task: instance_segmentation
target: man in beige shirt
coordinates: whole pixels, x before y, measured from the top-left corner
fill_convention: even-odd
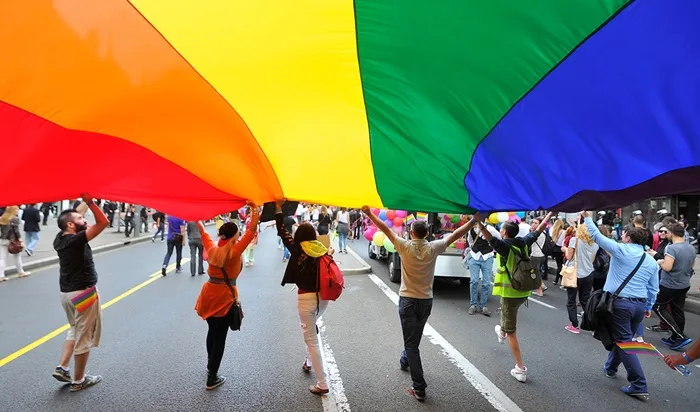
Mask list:
[[[411,240],[400,238],[365,206],[362,210],[372,221],[390,240],[401,257],[401,285],[399,293],[399,314],[401,322],[404,341],[404,350],[400,359],[400,368],[405,371],[410,368],[410,372],[413,384],[409,391],[418,401],[425,401],[427,383],[424,379],[419,347],[424,327],[432,310],[433,296],[432,288],[437,257],[450,245],[465,235],[474,225],[479,218],[478,213],[466,224],[442,239],[431,242],[427,241],[429,230],[428,223],[421,221],[416,221],[412,224],[410,232]]]

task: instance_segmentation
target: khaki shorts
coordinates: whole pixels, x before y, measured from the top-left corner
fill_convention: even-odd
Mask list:
[[[95,297],[91,297],[89,290],[84,290],[65,293],[61,293],[61,302],[67,317],[70,328],[67,333],[66,340],[75,340],[74,354],[79,355],[89,352],[93,347],[98,347],[101,335],[101,312],[99,294],[95,287],[94,293]],[[92,304],[88,304],[72,301],[78,298],[85,293]],[[79,307],[83,311],[78,311]]]
[[[516,332],[518,310],[521,305],[524,304],[527,298],[505,298],[501,297],[501,329],[503,333],[512,333]]]

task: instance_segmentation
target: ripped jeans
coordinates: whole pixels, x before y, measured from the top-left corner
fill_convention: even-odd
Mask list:
[[[322,315],[327,307],[328,301],[321,300],[317,305],[317,297],[316,293],[304,293],[298,295],[298,309],[304,340],[306,344],[306,364],[312,367],[317,380],[317,385],[324,390],[328,388],[321,355],[319,341],[316,328],[316,322]]]

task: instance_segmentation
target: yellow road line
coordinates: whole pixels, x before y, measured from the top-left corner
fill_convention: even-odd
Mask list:
[[[0,360],[0,367],[1,367],[22,356],[66,331],[71,327],[67,324],[62,326],[9,355],[1,359]],[[160,270],[149,276],[149,279],[139,284],[100,306],[103,310],[118,302],[137,291],[161,278],[161,272]],[[171,264],[166,270],[167,273],[172,272],[175,268],[175,264]],[[189,257],[181,260],[183,264],[189,262]]]

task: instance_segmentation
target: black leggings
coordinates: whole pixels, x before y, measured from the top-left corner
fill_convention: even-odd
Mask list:
[[[579,324],[577,313],[577,307],[576,298],[577,294],[583,311],[591,295],[591,291],[594,279],[594,274],[590,274],[586,277],[577,279],[577,288],[567,288],[568,301],[567,302],[567,308],[569,319],[574,327],[578,328]]]
[[[561,274],[560,274],[563,268],[564,257],[564,253],[559,249],[555,250],[552,254],[556,262],[557,268],[556,270],[555,283],[559,283],[562,277]],[[555,248],[559,248],[556,245]]]
[[[210,374],[217,374],[221,363],[225,348],[227,334],[229,329],[229,322],[227,316],[222,317],[210,317],[206,319],[208,326],[208,331],[206,341],[208,360],[207,368]]]

